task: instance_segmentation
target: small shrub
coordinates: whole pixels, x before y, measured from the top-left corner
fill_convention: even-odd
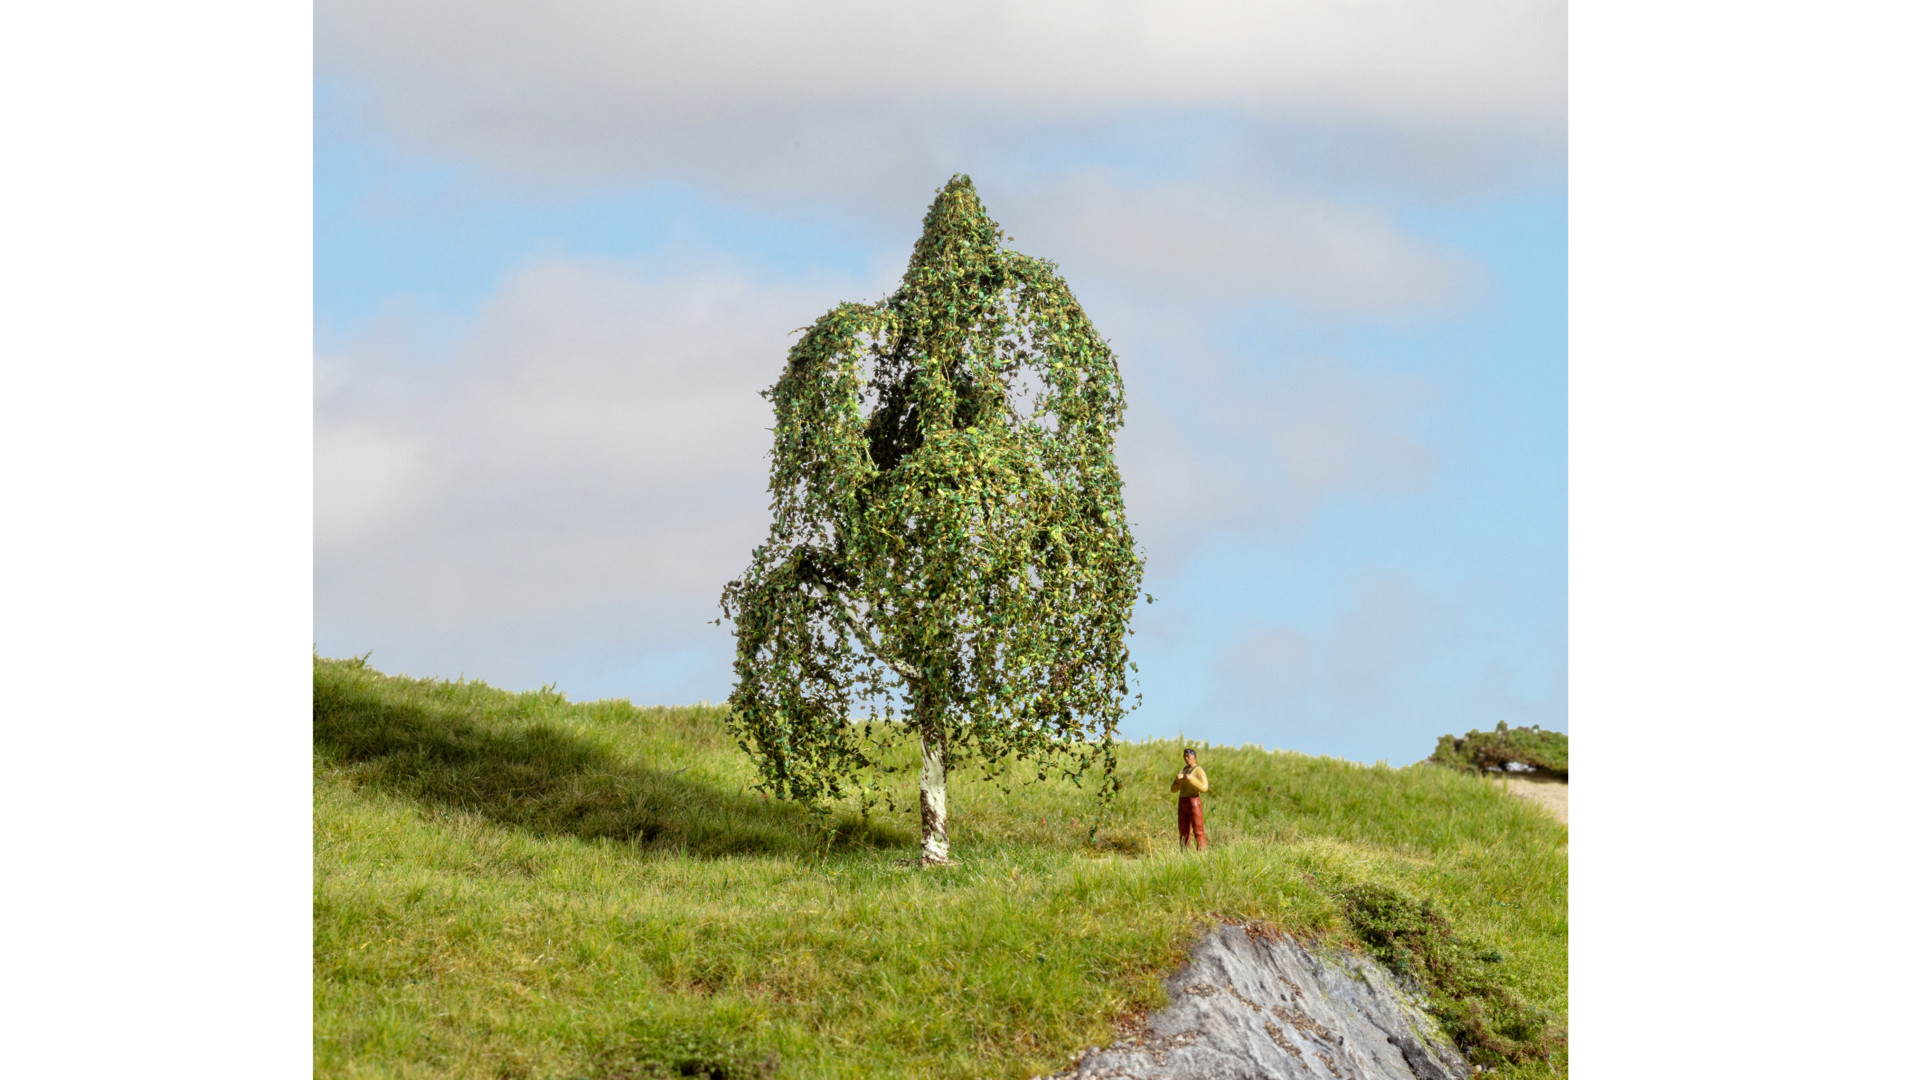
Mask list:
[[[1503,720],[1492,733],[1469,730],[1464,737],[1442,735],[1429,762],[1469,772],[1503,769],[1510,763],[1519,763],[1558,779],[1568,779],[1568,735],[1533,727],[1510,728]]]

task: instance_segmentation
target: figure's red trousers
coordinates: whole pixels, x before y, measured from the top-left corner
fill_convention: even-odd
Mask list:
[[[1178,799],[1178,825],[1182,847],[1186,846],[1191,835],[1197,850],[1204,850],[1207,843],[1201,798],[1197,796],[1183,796]]]

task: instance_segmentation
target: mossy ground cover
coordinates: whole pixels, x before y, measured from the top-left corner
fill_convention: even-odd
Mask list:
[[[925,870],[900,865],[917,853],[912,793],[903,781],[898,810],[843,808],[823,825],[751,791],[752,771],[714,707],[653,708],[385,676],[359,662],[315,659],[315,1075],[330,1077],[1028,1077],[1063,1067],[1081,1047],[1112,1040],[1116,1024],[1164,1003],[1160,981],[1209,924],[1230,917],[1365,946],[1428,979],[1424,956],[1455,967],[1438,997],[1533,1047],[1498,1062],[1502,1076],[1565,1074],[1566,828],[1483,780],[1436,767],[1393,769],[1249,748],[1203,747],[1212,848],[1202,857],[1179,851],[1167,785],[1180,760],[1173,742],[1125,744],[1120,755],[1123,789],[1089,844],[1092,792],[1016,776],[1010,790],[959,773],[953,790],[955,866]]]

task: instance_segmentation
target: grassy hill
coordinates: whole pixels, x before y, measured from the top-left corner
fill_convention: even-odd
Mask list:
[[[898,865],[918,853],[912,792],[863,819],[847,807],[824,828],[750,791],[751,766],[725,733],[721,707],[646,707],[382,675],[356,660],[314,660],[315,1075],[325,1077],[1028,1077],[1052,1071],[1163,999],[1159,983],[1205,926],[1224,917],[1366,945],[1427,985],[1463,1044],[1506,1076],[1565,1074],[1567,830],[1476,777],[1424,765],[1398,770],[1247,748],[1203,747],[1212,850],[1199,857],[1178,850],[1168,784],[1180,761],[1171,742],[1125,745],[1122,792],[1093,845],[1087,843],[1092,794],[1053,781],[1000,788],[959,773],[952,789],[955,866],[926,871]]]

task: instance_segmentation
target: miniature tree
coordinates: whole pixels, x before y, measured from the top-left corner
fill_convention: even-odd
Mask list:
[[[808,327],[767,396],[775,406],[770,534],[743,575],[725,588],[721,609],[735,623],[737,683],[730,698],[732,732],[758,766],[764,790],[814,806],[852,795],[871,801],[887,790],[886,750],[899,738],[919,739],[922,863],[948,863],[946,780],[949,768],[972,759],[996,776],[1021,759],[1078,784],[1098,766],[1102,800],[1117,790],[1113,745],[1128,693],[1127,625],[1139,591],[1143,565],[1126,521],[1113,445],[1125,402],[1113,355],[1050,262],[1008,250],[966,176],[955,176],[935,198],[899,290],[879,304],[840,304]]]

